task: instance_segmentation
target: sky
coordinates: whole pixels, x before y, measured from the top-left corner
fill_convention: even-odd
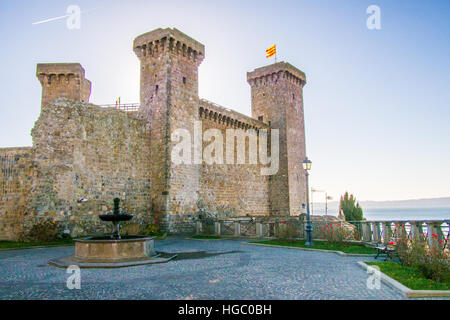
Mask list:
[[[139,35],[157,28],[175,27],[204,44],[206,56],[199,70],[199,93],[201,97],[245,114],[251,115],[250,88],[246,81],[246,72],[274,62],[265,57],[265,49],[276,43],[279,61],[287,61],[306,73],[307,79],[304,95],[307,153],[312,162],[311,187],[327,191],[336,200],[346,191],[354,193],[358,200],[396,200],[450,196],[450,18],[450,1],[378,0],[313,0],[281,1],[251,0],[244,1],[226,0],[155,1],[147,0],[110,1],[104,0],[74,1],[50,0],[6,1],[0,2],[0,34],[2,41],[0,60],[3,75],[0,79],[0,147],[28,146],[32,144],[30,132],[39,115],[41,87],[35,75],[37,63],[54,62],[80,62],[86,70],[86,78],[92,81],[91,102],[95,104],[114,103],[119,95],[122,103],[139,102],[139,62],[132,49],[132,41]],[[38,24],[32,23],[65,15],[69,5],[78,5],[82,11],[80,29],[68,29],[66,18]],[[380,7],[381,30],[368,30],[366,23],[369,16],[366,11],[371,4]]]

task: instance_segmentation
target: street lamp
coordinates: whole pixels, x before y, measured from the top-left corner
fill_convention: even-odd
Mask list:
[[[309,190],[309,171],[311,167],[312,162],[307,158],[303,161],[303,167],[305,171],[306,179],[306,196],[307,216],[307,222],[305,230],[306,232],[306,240],[305,245],[308,246],[313,246],[312,235],[312,228],[310,215],[310,211]]]

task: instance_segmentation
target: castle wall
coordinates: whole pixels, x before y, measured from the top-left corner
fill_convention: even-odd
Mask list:
[[[199,213],[207,212],[219,216],[278,216],[299,215],[305,200],[305,180],[302,162],[305,157],[305,145],[303,107],[303,87],[307,80],[303,72],[285,62],[278,63],[257,69],[246,75],[252,91],[252,118],[198,98],[198,69],[205,56],[205,49],[203,45],[176,29],[155,29],[134,39],[133,49],[140,61],[140,107],[138,112],[127,112],[112,108],[102,108],[88,103],[92,83],[85,78],[85,69],[78,63],[37,64],[36,74],[42,86],[41,114],[32,131],[33,147],[0,149],[2,175],[0,183],[0,238],[12,238],[23,229],[28,230],[42,218],[49,217],[62,223],[66,231],[75,236],[107,232],[111,227],[100,221],[96,215],[111,209],[113,197],[120,197],[124,209],[135,215],[134,222],[145,224],[157,221],[162,228],[172,233],[189,233],[195,231],[195,221]],[[262,169],[268,169],[268,165],[262,165],[258,149],[255,163],[249,163],[249,137],[245,147],[246,158],[244,163],[226,163],[226,151],[230,146],[227,137],[227,128],[250,134],[264,130],[279,129],[279,148],[277,172],[269,176],[262,175]],[[204,131],[216,128],[223,136],[223,164],[207,163],[201,155],[211,143],[196,140],[196,130]],[[190,136],[189,149],[192,158],[186,163],[175,163],[172,153],[174,147],[181,143],[172,134],[181,129]],[[233,153],[238,154],[237,138]]]
[[[302,204],[306,204],[306,178],[302,163],[306,156],[305,130],[304,123],[303,92],[296,83],[288,80],[285,84],[285,91],[294,93],[294,97],[291,99],[291,103],[286,103],[286,110],[287,114],[286,121],[286,136],[288,168],[287,166],[289,181],[289,195],[290,215],[298,215],[302,214]]]
[[[0,151],[0,240],[15,239],[17,234],[22,230],[22,222],[26,211],[26,207],[29,202],[29,194],[34,172],[33,168],[32,157],[33,151],[31,147],[24,147],[22,148],[1,148]]]
[[[151,206],[150,159],[148,135],[143,121],[124,111],[96,106],[64,99],[60,99],[43,108],[32,132],[34,148],[34,157],[37,173],[33,183],[33,190],[30,201],[30,210],[34,213],[25,223],[27,227],[31,226],[37,219],[50,216],[64,224],[66,229],[74,236],[108,231],[112,227],[98,220],[98,214],[112,209],[112,201],[114,197],[120,197],[122,208],[135,215],[134,221],[138,222],[150,219]],[[84,197],[87,202],[77,202]]]
[[[270,185],[271,215],[298,215],[302,213],[302,205],[306,203],[306,186],[305,173],[302,167],[302,162],[306,156],[305,134],[303,106],[303,87],[307,81],[304,73],[286,62],[281,62],[271,65],[259,68],[247,74],[247,79],[252,89],[252,116],[270,122],[271,128],[279,130],[279,140],[280,146],[279,150],[280,164],[279,171],[271,178]]]
[[[222,133],[223,139],[223,154],[224,164],[208,164],[204,162],[201,168],[200,188],[199,197],[201,209],[206,212],[210,212],[222,217],[227,216],[249,216],[270,215],[269,189],[269,177],[261,175],[261,164],[250,164],[248,156],[249,145],[249,141],[247,140],[245,149],[246,153],[246,160],[245,164],[226,164],[226,129],[246,130],[251,129],[268,129],[268,126],[256,120],[236,112],[202,101],[201,106],[201,114],[202,128],[203,132],[209,129],[218,129]],[[210,142],[203,141],[203,151]],[[236,143],[234,146],[235,160],[236,158]]]

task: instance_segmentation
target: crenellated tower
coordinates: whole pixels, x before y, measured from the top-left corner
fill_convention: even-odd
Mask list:
[[[68,98],[76,101],[89,102],[89,99],[91,91],[91,82],[85,78],[85,69],[78,63],[48,63],[46,64],[38,64],[37,67],[36,74],[42,86],[42,94],[41,107],[45,107],[49,103],[58,98]]]
[[[271,65],[259,68],[247,74],[247,80],[251,87],[252,109],[252,116],[269,124],[272,129],[279,129],[280,144],[279,165],[279,171],[269,178],[270,211],[272,215],[298,215],[302,213],[302,204],[306,203],[306,187],[305,174],[302,164],[306,154],[305,147],[305,136],[303,102],[303,87],[307,81],[304,73],[287,62],[280,62]]]
[[[134,41],[134,51],[140,60],[140,95],[141,105],[139,115],[146,119],[151,141],[152,171],[152,187],[153,211],[163,214],[170,229],[171,222],[184,214],[195,212],[199,185],[199,164],[186,165],[173,165],[170,154],[173,144],[170,137],[172,132],[177,129],[187,129],[193,137],[194,122],[198,119],[198,68],[204,58],[205,49],[203,45],[176,29],[166,28],[152,31],[137,37]]]

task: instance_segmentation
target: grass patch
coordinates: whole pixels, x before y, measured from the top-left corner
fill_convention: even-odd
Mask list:
[[[31,247],[43,246],[62,245],[68,245],[76,243],[71,239],[60,239],[62,240],[58,240],[50,242],[28,242],[6,241],[0,241],[0,249],[22,248]]]
[[[195,239],[202,239],[206,240],[221,239],[221,237],[212,235],[195,235],[190,238]]]
[[[281,240],[273,239],[275,240],[259,241],[253,241],[249,243],[254,243],[272,245],[287,246],[291,247],[308,248],[325,250],[340,251],[345,253],[354,254],[375,254],[377,253],[376,249],[367,247],[361,244],[347,243],[330,243],[323,241],[315,241],[313,246],[306,246],[304,240]]]
[[[159,233],[155,233],[155,234],[151,236],[157,237],[153,240],[162,240],[166,238],[167,237],[167,233],[163,232],[157,232]]]
[[[385,261],[387,262],[364,262],[368,265],[378,266],[383,273],[396,280],[407,287],[413,290],[450,290],[450,282],[441,283],[430,279],[425,278],[421,272],[417,270],[413,267],[403,266],[398,263]]]

